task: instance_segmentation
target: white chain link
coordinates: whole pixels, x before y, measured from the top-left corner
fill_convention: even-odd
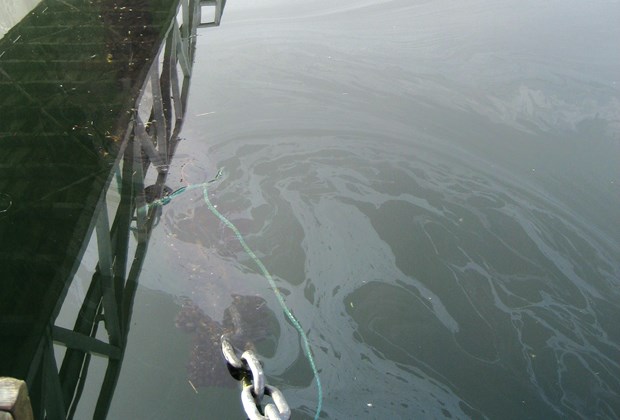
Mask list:
[[[233,346],[224,335],[221,339],[222,352],[227,363],[232,367],[240,371],[242,380],[244,380],[244,385],[241,394],[241,400],[246,414],[250,420],[289,420],[291,413],[290,409],[282,393],[278,388],[271,386],[266,383],[262,365],[255,353],[251,350],[245,351],[239,359]],[[262,414],[259,408],[262,404],[262,400],[264,395],[270,396],[274,403],[267,403]]]

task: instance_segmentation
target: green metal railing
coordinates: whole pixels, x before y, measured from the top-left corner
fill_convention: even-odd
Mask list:
[[[35,418],[72,418],[83,392],[92,356],[106,358],[107,365],[93,417],[106,418],[119,376],[131,322],[134,299],[158,208],[146,210],[145,179],[148,171],[155,171],[154,200],[162,197],[170,163],[174,155],[183,120],[195,50],[196,30],[201,24],[201,7],[211,5],[197,0],[160,0],[126,10],[116,2],[101,0],[93,2],[44,0],[32,13],[0,40],[0,92],[6,100],[0,130],[0,192],[11,199],[11,207],[0,215],[0,234],[7,240],[14,237],[13,247],[0,247],[0,261],[6,268],[1,285],[5,292],[0,301],[0,336],[4,345],[0,353],[0,374],[26,379]],[[95,248],[99,259],[72,329],[55,324],[80,261],[90,247]],[[38,179],[12,176],[22,166],[29,152],[53,159]],[[28,226],[34,216],[38,223],[49,223],[49,235],[57,224],[64,223],[57,247],[40,244],[45,232],[19,232],[15,226]],[[121,200],[113,213],[107,199],[109,190],[117,189]],[[36,114],[25,123],[9,106]],[[39,62],[38,74],[19,70]],[[225,2],[216,1],[217,25]],[[59,367],[54,352],[66,348]]]

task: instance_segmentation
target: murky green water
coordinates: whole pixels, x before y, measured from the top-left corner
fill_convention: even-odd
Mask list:
[[[519,2],[476,0],[462,3],[409,1],[269,2],[229,1],[220,27],[199,31],[187,116],[167,183],[171,188],[206,182],[222,167],[225,175],[209,187],[211,200],[236,226],[273,275],[290,308],[307,333],[324,388],[322,418],[491,418],[495,419],[616,418],[620,415],[620,254],[620,96],[619,3],[615,1]],[[197,336],[178,327],[179,314],[187,298],[213,320],[222,321],[235,295],[260,297],[266,302],[247,309],[260,321],[254,332],[269,382],[283,390],[295,418],[313,418],[318,391],[296,330],[285,318],[269,285],[229,230],[208,209],[198,189],[177,196],[165,207],[154,231],[140,282],[125,361],[110,411],[110,418],[243,418],[235,381],[227,377],[209,384],[213,376],[191,364],[208,354]],[[213,353],[212,365],[222,363]]]
[[[223,166],[227,176],[213,188],[212,198],[240,229],[287,294],[287,302],[309,335],[325,391],[324,418],[505,418],[616,417],[620,412],[620,331],[615,320],[620,316],[619,291],[618,165],[620,104],[616,79],[620,67],[614,18],[620,15],[618,3],[509,3],[496,1],[415,3],[394,1],[338,4],[230,3],[223,26],[200,37],[188,115],[176,165],[201,182]],[[199,266],[203,273],[217,267],[225,293],[261,294],[278,317],[281,332],[265,363],[270,379],[284,390],[296,417],[312,415],[317,393],[295,331],[284,319],[267,284],[196,195],[170,204],[150,255],[151,288],[171,292]],[[188,258],[174,266],[165,261],[169,245]],[[215,390],[199,390],[212,397]]]

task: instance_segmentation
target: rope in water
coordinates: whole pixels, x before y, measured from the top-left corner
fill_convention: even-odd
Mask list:
[[[201,188],[203,189],[203,198],[209,209],[219,220],[232,230],[244,250],[256,264],[263,275],[267,280],[279,303],[283,312],[300,335],[303,345],[304,351],[312,370],[317,387],[318,401],[314,419],[318,420],[322,407],[322,386],[320,380],[319,375],[311,350],[307,336],[299,322],[288,307],[272,276],[262,262],[247,244],[237,227],[223,215],[216,208],[211,202],[208,196],[208,185],[219,179],[224,172],[221,168],[213,179],[205,183],[190,185],[180,188],[164,198],[155,201],[150,205],[157,204],[167,204],[173,198],[186,191]]]

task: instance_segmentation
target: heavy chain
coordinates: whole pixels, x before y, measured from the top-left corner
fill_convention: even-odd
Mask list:
[[[260,420],[264,419],[275,420],[288,420],[291,414],[290,409],[283,395],[278,388],[271,386],[266,383],[264,374],[261,362],[252,350],[248,350],[238,357],[233,346],[228,340],[224,334],[221,339],[222,352],[227,363],[238,373],[243,385],[241,395],[241,400],[246,414],[250,420]],[[264,395],[270,396],[274,403],[268,403],[264,408],[264,414],[261,413],[260,409]]]

